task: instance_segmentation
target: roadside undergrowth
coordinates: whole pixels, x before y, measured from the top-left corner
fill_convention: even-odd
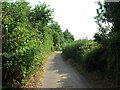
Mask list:
[[[45,70],[44,70],[46,62],[47,62],[48,58],[53,52],[48,52],[50,53],[46,54],[44,58],[43,57],[42,65],[35,70],[30,76],[30,77],[23,80],[24,84],[24,85],[20,87],[24,88],[41,88],[42,84],[41,82],[42,78],[42,76]]]
[[[91,86],[89,87],[96,88],[114,88],[115,86],[114,82],[115,83],[114,81],[110,81],[110,80],[106,78],[106,79],[102,77],[100,72],[94,71],[95,72],[90,72],[86,71],[85,67],[81,64],[76,62],[74,62],[74,60],[70,58],[66,57],[62,52],[62,56],[64,60],[65,61],[69,64],[75,69],[79,72],[77,73],[79,73],[84,76],[84,77],[88,82]]]

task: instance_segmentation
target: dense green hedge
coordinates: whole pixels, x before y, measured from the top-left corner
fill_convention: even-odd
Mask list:
[[[63,53],[66,55],[68,56],[66,57],[73,58],[76,62],[80,62],[79,63],[84,61],[84,60],[87,56],[87,54],[93,50],[95,48],[99,46],[96,42],[90,41],[85,39],[83,40],[79,40],[72,43],[68,43],[63,49]]]
[[[110,50],[110,48],[105,48],[105,47],[101,45],[96,42],[89,40],[83,39],[85,40],[81,40],[75,41],[66,45],[63,49],[63,53],[67,58],[71,58],[72,62],[73,63],[77,65],[76,67],[79,68],[77,67],[81,68],[81,66],[84,70],[84,72],[91,73],[96,73],[97,77],[112,81],[117,82],[115,78],[118,78],[118,68],[116,64],[117,64],[116,61],[117,56],[116,55],[115,51]]]
[[[3,86],[14,87],[20,87],[23,82],[24,79],[29,77],[33,72],[43,64],[44,57],[50,52],[56,49],[59,50],[61,47],[63,43],[63,39],[65,42],[65,39],[62,31],[60,27],[57,22],[53,21],[52,16],[53,9],[52,9],[47,5],[44,3],[40,3],[33,8],[30,7],[28,2],[3,2],[2,5],[2,29],[3,33],[2,36],[3,40],[2,45],[2,62],[3,60],[2,67],[2,76]]]

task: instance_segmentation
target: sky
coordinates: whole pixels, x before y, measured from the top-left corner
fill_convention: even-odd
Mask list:
[[[75,39],[77,39],[75,40],[85,38],[87,37],[88,39],[92,39],[94,35],[98,30],[97,27],[98,29],[96,22],[95,24],[95,19],[93,17],[97,15],[96,13],[96,9],[99,7],[96,2],[96,0],[27,0],[27,1],[31,3],[29,4],[33,6],[37,4],[38,4],[39,1],[44,2],[48,5],[50,5],[50,8],[54,8],[54,14],[53,12],[54,17],[53,15],[54,20],[58,22],[61,27],[62,31],[65,31],[67,29],[69,30],[71,34],[73,34]]]

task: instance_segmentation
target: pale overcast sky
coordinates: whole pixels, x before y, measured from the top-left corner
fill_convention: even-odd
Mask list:
[[[95,2],[96,0],[26,0],[32,5],[38,4],[39,1],[43,2],[45,1],[46,4],[50,5],[51,8],[54,8],[54,14],[53,12],[54,17],[53,17],[55,21],[57,21],[61,27],[63,31],[66,29],[67,29],[74,35],[75,39],[83,38],[88,37],[89,39],[93,38],[94,34],[94,33],[98,31],[97,28],[97,26],[94,19],[93,18],[95,15],[96,17],[96,8],[98,8],[97,2],[96,4]]]

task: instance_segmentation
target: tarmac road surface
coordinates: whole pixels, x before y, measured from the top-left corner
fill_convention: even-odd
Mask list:
[[[62,52],[60,51],[56,51],[56,52],[49,56],[48,60],[46,64],[45,71],[43,75],[42,84],[42,88],[89,88],[89,84],[86,81],[84,77],[77,72],[77,71],[64,61],[61,55]]]

